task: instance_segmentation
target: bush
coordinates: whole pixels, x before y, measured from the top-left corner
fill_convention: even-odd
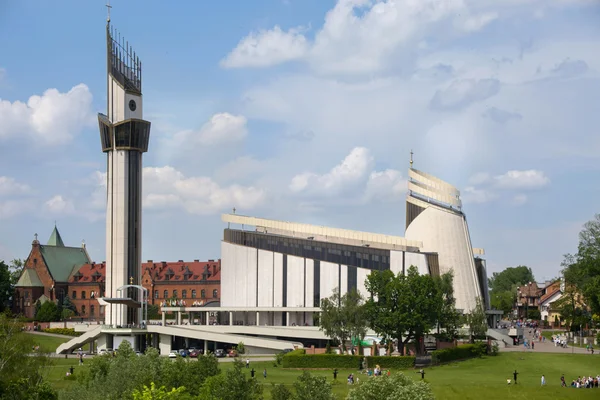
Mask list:
[[[283,384],[272,384],[271,395],[272,400],[288,400],[292,398],[293,398],[292,392]]]
[[[47,328],[42,330],[44,331],[42,332],[49,333],[58,334],[77,337],[82,335],[82,332],[77,332],[72,328]]]
[[[295,354],[291,352],[283,356],[283,368],[329,368],[352,369],[358,369],[364,356],[328,354],[309,355]],[[405,369],[414,367],[415,357],[368,356],[370,357],[365,357],[369,366],[379,365],[383,368]]]
[[[481,357],[487,353],[487,343],[483,342],[478,342],[480,343],[460,345],[454,348],[438,350],[432,352],[432,363],[435,364],[443,363],[458,360]]]
[[[244,354],[245,352],[245,346],[243,342],[239,342],[236,348],[238,354]]]
[[[389,377],[385,375],[376,379],[368,379],[363,383],[350,390],[347,399],[352,400],[369,400],[374,399],[397,400],[411,399],[428,400],[433,400],[434,398],[431,388],[427,383],[420,381],[415,381],[398,372]]]

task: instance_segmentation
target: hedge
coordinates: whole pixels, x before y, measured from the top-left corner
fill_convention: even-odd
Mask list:
[[[72,328],[47,328],[42,330],[44,331],[42,332],[49,333],[58,334],[70,336],[81,336],[83,332],[77,332]]]
[[[352,369],[358,369],[364,356],[354,355],[322,354],[312,355],[293,354],[290,352],[284,356],[282,364],[283,368],[329,368]],[[377,364],[383,368],[406,369],[414,367],[415,357],[401,356],[369,356],[365,357],[369,368],[374,368]]]
[[[433,351],[432,354],[432,363],[435,364],[443,363],[453,361],[480,357],[487,353],[487,343],[483,342],[478,342],[480,343],[460,345],[456,347]]]

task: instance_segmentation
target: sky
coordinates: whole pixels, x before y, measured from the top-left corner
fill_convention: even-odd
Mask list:
[[[152,122],[149,152],[144,154],[143,259],[166,261],[219,258],[224,225],[219,216],[234,209],[240,214],[403,236],[404,232],[406,184],[410,150],[414,151],[414,167],[443,179],[460,189],[474,247],[485,248],[489,275],[510,266],[528,265],[538,281],[558,276],[564,253],[576,252],[580,227],[599,212],[600,134],[600,3],[596,0],[233,0],[225,2],[192,1],[112,0],[111,21],[143,60],[144,118]],[[101,151],[96,114],[106,108],[106,1],[0,1],[0,259],[26,258],[35,233],[45,242],[56,223],[67,245],[79,246],[83,239],[93,260],[105,261],[105,155]]]

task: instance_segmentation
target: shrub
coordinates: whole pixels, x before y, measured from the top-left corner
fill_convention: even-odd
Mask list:
[[[49,333],[58,334],[77,337],[82,335],[82,332],[77,332],[72,328],[47,328],[42,330],[44,331],[42,332]]]
[[[292,398],[293,398],[292,392],[283,384],[272,384],[271,395],[272,400],[288,400]]]
[[[349,400],[370,400],[374,399],[397,400],[411,399],[428,400],[433,400],[434,398],[431,388],[427,383],[420,381],[415,381],[407,377],[400,372],[389,377],[387,376],[378,377],[377,379],[369,379],[349,391],[347,398]]]
[[[330,354],[306,355],[298,354],[292,354],[295,352],[290,352],[283,357],[283,368],[330,368],[353,369],[358,369],[361,364],[363,357],[359,356]],[[370,356],[365,358],[369,366],[379,365],[383,368],[405,369],[414,367],[415,357],[410,357]]]
[[[450,348],[438,350],[432,352],[432,360],[433,364],[443,363],[457,360],[461,360],[480,357],[487,353],[487,343],[483,342],[479,342],[474,344],[470,344],[460,345],[454,348]]]
[[[245,352],[245,346],[243,342],[239,342],[236,348],[238,354],[244,354]]]

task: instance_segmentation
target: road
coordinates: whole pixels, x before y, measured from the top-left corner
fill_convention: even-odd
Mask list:
[[[500,349],[504,352],[531,352],[554,353],[577,354],[587,354],[592,356],[590,352],[587,352],[585,348],[569,346],[565,348],[555,346],[551,341],[547,340],[546,339],[546,343],[537,341],[535,341],[534,349],[526,349],[522,344],[518,346],[512,346]],[[533,335],[529,333],[529,329],[526,327],[524,335],[527,340],[531,340]],[[595,356],[599,356],[598,348],[596,349],[594,355]]]

